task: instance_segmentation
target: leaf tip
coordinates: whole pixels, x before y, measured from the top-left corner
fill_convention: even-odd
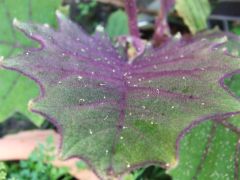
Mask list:
[[[104,27],[101,25],[99,25],[96,27],[96,31],[100,32],[104,32]]]
[[[4,57],[2,56],[0,56],[0,67],[2,67],[4,59]]]
[[[171,162],[166,164],[166,168],[169,169],[173,169],[178,166],[178,161],[179,160],[175,159]]]
[[[57,9],[55,13],[58,18],[62,18],[63,16],[63,14],[58,10]]]
[[[4,56],[0,56],[0,62],[2,62],[4,60]]]
[[[17,18],[14,18],[13,21],[13,25],[15,26],[19,26],[20,22]]]
[[[33,109],[34,105],[35,104],[33,100],[30,100],[28,103],[28,110],[31,111]]]
[[[182,37],[181,33],[180,32],[176,33],[173,37],[173,39],[180,40]]]

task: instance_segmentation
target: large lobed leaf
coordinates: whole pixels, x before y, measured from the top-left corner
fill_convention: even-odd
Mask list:
[[[3,61],[2,67],[20,72],[34,80],[38,83],[41,89],[41,95],[30,103],[30,109],[52,120],[62,135],[62,153],[65,158],[75,156],[82,158],[102,176],[119,174],[145,164],[159,164],[164,167],[171,168],[177,166],[178,158],[179,142],[186,133],[201,122],[212,119],[217,123],[221,123],[227,118],[238,113],[240,109],[240,103],[224,84],[224,78],[231,76],[239,71],[240,58],[225,55],[220,47],[219,42],[213,42],[206,39],[197,38],[189,41],[181,40],[174,40],[157,49],[148,48],[144,53],[129,64],[125,55],[118,52],[109,39],[104,34],[98,33],[92,36],[88,36],[77,26],[58,13],[60,29],[56,31],[48,27],[36,24],[15,22],[15,25],[31,38],[36,40],[41,44],[41,48],[27,51],[23,54]]]
[[[61,3],[61,0],[52,0],[48,1],[44,0],[40,1],[36,0],[0,0],[0,17],[1,21],[0,30],[0,56],[8,57],[12,55],[23,51],[24,49],[33,45],[33,43],[13,28],[12,23],[13,19],[16,18],[26,21],[32,20],[36,22],[47,23],[53,25],[55,24],[55,18],[54,13]],[[33,120],[36,124],[40,124],[42,121],[41,117],[33,113],[28,111],[26,104],[30,98],[35,97],[38,93],[38,89],[36,85],[31,81],[25,77],[21,76],[17,73],[3,70],[0,70],[0,123],[17,111],[20,112],[27,116],[28,118]]]

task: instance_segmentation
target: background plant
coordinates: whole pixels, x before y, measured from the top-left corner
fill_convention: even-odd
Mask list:
[[[18,18],[22,20],[39,22],[53,26],[56,26],[56,22],[54,13],[61,4],[61,0],[42,1],[40,2],[36,0],[4,0],[0,2],[0,16],[1,20],[0,33],[0,56],[8,57],[15,54],[22,52],[25,48],[30,47],[34,45],[33,41],[30,41],[15,29],[12,26],[12,22],[14,18]],[[13,115],[16,112],[20,112],[34,122],[35,124],[39,125],[44,121],[41,117],[28,111],[26,104],[27,104],[29,100],[38,94],[38,88],[34,83],[23,76],[13,72],[7,72],[0,69],[0,122],[2,122]]]
[[[60,179],[64,180],[68,180],[75,179],[67,172],[69,171],[67,167],[65,169],[64,167],[60,168],[54,167],[52,164],[55,159],[55,147],[53,141],[53,137],[50,136],[46,141],[46,144],[39,144],[39,145],[30,156],[28,160],[22,160],[18,163],[19,162],[13,163],[7,163],[7,173],[8,171],[7,179],[11,179],[24,180],[28,179],[37,180],[41,179],[42,180],[50,180],[48,179],[55,180]]]
[[[4,165],[1,161],[0,163],[0,180],[5,180],[7,175],[6,170],[5,163]]]

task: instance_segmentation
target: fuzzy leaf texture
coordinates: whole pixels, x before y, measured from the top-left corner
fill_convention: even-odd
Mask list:
[[[180,157],[178,166],[174,169],[169,172],[172,175],[173,179],[180,180],[206,180],[204,179],[213,180],[235,180],[239,179],[239,175],[240,169],[239,165],[240,149],[240,127],[239,116],[220,122],[210,121],[203,122],[194,128],[181,140],[180,144],[179,157]]]
[[[15,25],[31,38],[36,40],[40,43],[41,47],[37,49],[31,49],[20,55],[2,62],[2,67],[20,72],[34,80],[40,85],[41,95],[30,103],[30,109],[50,119],[57,127],[62,136],[62,153],[65,158],[76,156],[85,160],[95,171],[99,176],[104,177],[110,174],[118,175],[142,165],[157,164],[170,169],[176,166],[179,158],[178,152],[180,141],[187,131],[202,122],[211,119],[220,123],[224,119],[239,113],[240,104],[234,94],[230,92],[224,84],[224,78],[230,77],[239,71],[240,63],[239,58],[224,54],[222,50],[223,42],[204,40],[199,37],[188,42],[184,40],[173,40],[166,43],[163,47],[155,49],[147,48],[144,53],[129,64],[126,56],[115,48],[107,36],[101,33],[97,33],[92,36],[87,35],[77,26],[57,12],[59,21],[59,31],[37,24],[15,22]]]
[[[207,121],[190,130],[190,132],[182,139],[180,143],[179,156],[180,157],[178,166],[174,169],[169,172],[172,175],[173,179],[178,179],[191,180],[193,179],[200,180],[204,179],[213,180],[239,179],[240,168],[239,164],[240,152],[240,120],[239,122],[240,115],[235,116],[218,122],[212,121]],[[225,84],[238,96],[240,96],[240,73],[225,80]],[[230,46],[229,51],[232,55],[237,55],[234,46]],[[232,40],[229,36],[231,43],[227,44],[233,44],[237,45],[237,40],[234,44],[233,41],[236,37]],[[217,31],[213,35],[218,36]]]
[[[1,21],[0,30],[0,57],[2,56],[9,57],[24,51],[25,47],[32,47],[34,43],[24,36],[12,26],[12,22],[14,18],[17,18],[26,21],[30,20],[36,22],[43,23],[47,23],[51,25],[55,25],[56,21],[54,15],[54,13],[61,4],[61,0],[42,0],[41,2],[37,0],[0,0],[0,17]],[[31,81],[25,77],[21,76],[17,73],[4,70],[0,70],[0,122],[4,121],[11,116],[16,112],[20,112],[33,121],[35,124],[40,125],[43,121],[42,117],[33,113],[28,111],[26,104],[29,100],[31,98],[35,97],[38,93],[38,89],[36,85]]]

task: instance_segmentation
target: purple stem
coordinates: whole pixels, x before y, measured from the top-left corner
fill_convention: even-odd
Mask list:
[[[154,40],[155,44],[160,44],[164,41],[165,41],[167,37],[170,33],[169,27],[167,23],[167,16],[168,14],[175,2],[175,0],[160,0],[161,8],[158,16],[156,21],[155,28]]]
[[[128,18],[129,28],[131,36],[137,37],[140,38],[140,34],[137,24],[137,9],[136,0],[125,0],[125,9],[128,16]]]

